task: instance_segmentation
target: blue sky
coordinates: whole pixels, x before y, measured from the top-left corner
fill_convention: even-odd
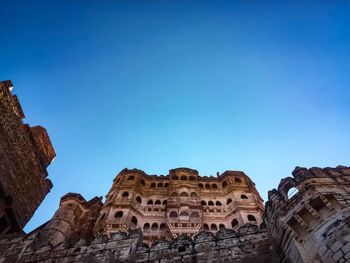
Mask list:
[[[1,5],[0,79],[12,79],[26,116],[26,121],[33,126],[39,124],[47,128],[58,156],[48,170],[54,187],[25,229],[29,231],[49,219],[58,207],[60,197],[68,192],[80,192],[86,199],[107,194],[115,175],[123,168],[139,168],[150,174],[167,174],[169,169],[186,166],[196,169],[203,175],[211,175],[228,170],[243,170],[254,180],[262,196],[266,201],[267,191],[277,186],[281,178],[289,176],[295,166],[324,166],[349,165],[350,147],[349,101],[350,91],[349,65],[350,61],[350,2],[345,1],[177,1],[5,1]]]

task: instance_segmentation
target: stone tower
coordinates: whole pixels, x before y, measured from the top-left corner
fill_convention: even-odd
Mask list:
[[[216,177],[200,176],[196,170],[185,168],[170,169],[168,176],[158,176],[148,175],[143,171],[135,169],[125,169],[118,174],[113,183],[112,187],[106,197],[106,201],[100,212],[100,216],[95,226],[95,233],[110,235],[118,231],[129,232],[139,227],[143,230],[144,242],[151,243],[159,239],[165,239],[170,240],[178,237],[183,234],[192,237],[201,230],[206,230],[215,233],[221,229],[236,229],[247,223],[258,225],[262,222],[263,206],[261,198],[250,178],[242,172],[234,171],[227,171]]]
[[[289,177],[282,179],[277,189],[269,190],[269,200],[266,205],[265,220],[270,238],[275,246],[282,259],[283,262],[350,262],[350,168],[343,166],[338,166],[335,168],[313,168],[309,169],[297,167],[293,172],[293,178]]]
[[[30,127],[29,125],[22,122],[24,115],[16,95],[12,94],[13,84],[9,81],[0,82],[0,237],[8,232],[13,232],[21,230],[30,219],[44,198],[52,187],[51,181],[46,178],[48,174],[46,169],[55,156],[55,152],[45,129],[40,126]]]

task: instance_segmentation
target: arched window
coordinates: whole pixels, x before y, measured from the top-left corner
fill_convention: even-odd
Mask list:
[[[153,204],[153,200],[149,199],[151,200],[148,200],[147,204],[151,204],[149,205]]]
[[[177,197],[179,195],[175,192],[174,192],[170,195],[173,197]]]
[[[186,192],[182,192],[180,195],[180,197],[189,197],[189,196]]]
[[[191,213],[191,217],[194,218],[199,218],[199,213],[196,211],[195,211]]]
[[[195,181],[195,177],[194,176],[190,176],[189,179],[189,181]]]
[[[217,187],[218,189],[217,184],[212,184],[212,188],[215,189],[217,189]]]
[[[248,199],[248,197],[246,195],[242,194],[241,197],[241,199]]]
[[[134,180],[134,176],[129,176],[127,180]]]
[[[254,221],[255,223],[256,219],[253,215],[251,215],[249,214],[247,217],[248,221]]]
[[[123,211],[117,211],[115,214],[115,218],[122,218],[123,216]]]
[[[134,216],[131,218],[131,222],[136,226],[137,226],[138,221],[136,217]]]
[[[236,183],[241,183],[242,182],[240,178],[236,177],[235,180]]]
[[[214,206],[214,205],[213,201],[209,201],[208,204],[210,206]]]
[[[203,199],[201,202],[201,205],[206,206],[207,204]]]
[[[160,230],[165,230],[166,228],[165,222],[164,224],[163,222],[160,226]]]
[[[227,205],[231,203],[232,203],[232,199],[230,198],[228,199],[227,200],[227,204],[226,202]]]
[[[145,186],[145,181],[142,179],[139,181],[141,185]]]
[[[171,211],[169,215],[171,217],[178,217],[178,213],[175,211]]]
[[[143,229],[144,231],[148,231],[150,228],[150,224],[149,223],[145,223]]]
[[[128,192],[124,192],[122,195],[122,197],[128,197],[129,195],[129,193]]]
[[[237,219],[233,219],[231,222],[231,224],[232,228],[236,227],[238,224],[238,220]]]
[[[187,212],[186,211],[182,211],[180,214],[180,216],[187,216],[188,217],[189,216]]]
[[[165,183],[164,186],[164,187],[168,187],[169,185],[169,183]]]
[[[225,229],[226,229],[226,228],[224,224],[220,224],[219,227],[220,230]]]
[[[187,182],[187,176],[181,176],[180,180],[186,180]]]
[[[208,231],[209,229],[208,223],[207,225],[206,222],[203,226],[203,229]]]
[[[211,224],[211,231],[217,231],[218,229],[216,225],[217,224]]]
[[[201,183],[200,183],[197,185],[201,188],[203,188],[203,184]]]
[[[158,229],[158,224],[157,223],[153,223],[151,229],[153,231],[157,231]]]
[[[172,176],[173,181],[174,180],[178,180],[178,176],[177,175],[173,175],[175,176]]]
[[[227,186],[227,182],[225,180],[222,184],[222,188],[228,187]]]
[[[158,183],[157,187],[163,187],[163,183]]]
[[[205,184],[205,188],[208,189],[210,189],[210,184]]]
[[[150,187],[153,188],[157,187],[156,186],[156,184],[155,183],[151,183]]]
[[[216,206],[221,206],[222,205],[220,201],[216,201]]]
[[[138,203],[142,203],[142,199],[139,195],[138,197],[137,195],[136,200]]]
[[[163,200],[162,204],[165,205],[167,204],[167,200]]]
[[[197,193],[193,192],[190,194],[190,197],[198,197]]]
[[[291,187],[288,191],[287,195],[288,199],[289,199],[298,193],[300,191],[295,187]]]
[[[161,201],[160,200],[156,200],[155,203],[156,205],[160,205],[161,203]]]

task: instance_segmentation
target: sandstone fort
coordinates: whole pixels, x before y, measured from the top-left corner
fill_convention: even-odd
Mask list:
[[[203,176],[196,170],[188,168],[171,169],[167,175],[150,175],[139,169],[123,169],[114,179],[104,202],[100,196],[89,200],[77,193],[68,193],[61,198],[58,209],[50,220],[29,233],[24,233],[23,228],[53,186],[46,170],[56,155],[45,128],[39,126],[31,127],[23,122],[24,115],[18,99],[13,93],[13,84],[9,81],[2,81],[0,85],[0,262],[180,262],[314,262],[350,262],[350,166],[339,166],[332,168],[306,168],[296,167],[291,176],[282,179],[279,185],[268,193],[268,201],[264,204],[252,180],[242,171],[229,170],[214,177]]]

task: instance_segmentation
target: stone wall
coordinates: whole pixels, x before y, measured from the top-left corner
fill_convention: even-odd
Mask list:
[[[219,231],[215,235],[209,232],[202,231],[192,239],[183,235],[172,241],[162,240],[157,241],[149,247],[147,244],[142,243],[143,237],[141,229],[134,230],[128,235],[123,232],[114,233],[111,237],[101,236],[95,238],[88,242],[86,239],[74,242],[64,242],[56,246],[41,243],[40,233],[43,230],[39,229],[27,235],[22,235],[16,238],[10,236],[6,239],[0,240],[0,262],[83,262],[164,262],[243,262],[247,263],[252,262],[279,262],[279,258],[272,249],[264,229],[259,230],[257,226],[248,224],[239,228],[237,233],[233,230],[224,229]]]
[[[39,126],[32,127],[22,122],[24,115],[22,109],[16,96],[12,94],[13,87],[11,81],[0,82],[0,237],[7,232],[12,232],[21,230],[33,215],[35,211],[52,187],[51,181],[46,178],[48,174],[46,169],[55,156],[55,152],[45,129]]]

